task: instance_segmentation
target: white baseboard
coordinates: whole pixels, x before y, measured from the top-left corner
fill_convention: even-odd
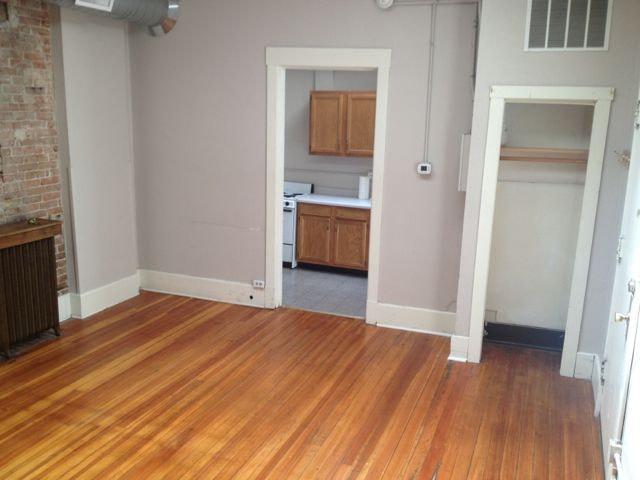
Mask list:
[[[594,355],[592,374],[591,379],[594,397],[594,416],[599,416],[600,414],[602,395],[603,391],[603,387],[601,383],[601,368],[602,364],[599,355]]]
[[[602,388],[600,376],[601,366],[601,361],[598,355],[584,352],[578,352],[576,356],[576,363],[574,373],[575,378],[587,380],[591,380],[594,398],[594,415],[599,417],[602,392]]]
[[[83,319],[131,298],[139,294],[140,280],[138,273],[104,286],[82,294],[70,294],[71,317]]]
[[[574,378],[589,380],[591,380],[593,372],[594,364],[594,354],[582,352],[577,352],[576,356],[576,360],[574,372]]]
[[[71,318],[71,295],[67,293],[63,295],[58,296],[58,301],[59,321],[62,322]]]
[[[146,270],[140,270],[140,285],[142,289],[158,292],[222,302],[265,308],[265,291],[256,289],[250,284],[169,273]]]
[[[450,354],[448,360],[452,361],[461,362],[468,362],[468,353],[469,337],[453,335],[451,338],[451,347]]]
[[[450,336],[453,332],[455,324],[455,313],[381,303],[373,302],[367,302],[366,317],[367,323],[374,324],[380,327],[391,328],[430,334]]]

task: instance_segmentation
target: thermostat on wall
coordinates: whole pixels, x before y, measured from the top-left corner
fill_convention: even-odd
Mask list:
[[[431,163],[419,163],[417,167],[417,172],[421,175],[427,176],[432,174],[432,167]]]

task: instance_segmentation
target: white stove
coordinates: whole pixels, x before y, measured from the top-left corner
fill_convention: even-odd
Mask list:
[[[283,212],[283,264],[292,268],[297,268],[296,253],[296,221],[297,215],[296,210],[297,206],[296,197],[301,195],[313,193],[313,184],[308,183],[286,182],[285,180],[284,185]]]

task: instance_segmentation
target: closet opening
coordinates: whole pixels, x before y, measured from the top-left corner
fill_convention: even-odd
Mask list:
[[[581,366],[577,364],[585,300],[611,105],[615,91],[611,88],[528,86],[492,86],[490,94],[490,105],[483,168],[481,193],[477,202],[479,212],[469,316],[469,336],[466,359],[471,362],[480,362],[485,338],[524,345],[558,349],[562,345],[560,373],[567,377],[590,369],[587,356],[580,356]]]
[[[592,105],[564,105],[508,103],[505,107],[496,192],[484,322],[484,341],[551,350],[561,352],[563,348],[582,206],[594,109]]]

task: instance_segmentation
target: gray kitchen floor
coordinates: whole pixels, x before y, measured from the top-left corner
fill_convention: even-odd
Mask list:
[[[367,287],[367,278],[354,275],[300,268],[292,269],[284,267],[283,272],[283,305],[300,309],[356,317],[365,318]]]

